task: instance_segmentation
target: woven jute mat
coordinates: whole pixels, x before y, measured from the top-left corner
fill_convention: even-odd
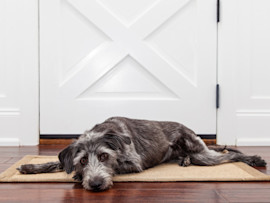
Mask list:
[[[181,167],[176,164],[163,164],[146,170],[140,173],[118,175],[113,178],[113,182],[161,182],[184,181],[270,181],[270,176],[267,175],[241,162],[235,163],[228,163],[215,166],[195,166]],[[43,156],[27,155],[19,161],[2,173],[0,175],[0,182],[75,182],[72,178],[73,174],[67,174],[64,172],[49,173],[37,174],[31,175],[33,174],[21,174],[15,169],[23,164],[33,164],[49,162],[58,160],[57,156]]]

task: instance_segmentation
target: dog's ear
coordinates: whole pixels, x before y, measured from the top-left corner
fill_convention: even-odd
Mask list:
[[[116,150],[120,150],[124,149],[124,146],[125,144],[130,145],[131,143],[131,139],[128,137],[123,135],[119,135],[113,132],[108,132],[110,133],[105,134],[103,138],[103,140],[111,149]]]
[[[74,169],[73,159],[74,157],[74,145],[72,144],[70,145],[60,152],[58,156],[60,162],[63,167],[63,168],[69,175]]]

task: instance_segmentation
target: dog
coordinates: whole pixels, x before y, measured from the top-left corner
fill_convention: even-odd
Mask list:
[[[59,162],[51,162],[43,164],[30,164],[22,165],[17,169],[23,174],[29,174],[44,173],[60,171],[65,171],[69,174],[75,170],[74,179],[81,182],[83,186],[86,190],[101,191],[111,188],[113,184],[112,178],[115,174],[136,173],[163,163],[170,162],[175,162],[184,167],[191,165],[210,166],[230,162],[243,162],[251,166],[266,166],[266,162],[260,156],[248,156],[235,149],[226,148],[216,148],[212,149],[207,147],[200,137],[199,137],[191,130],[180,123],[131,119],[123,117],[113,117],[100,124],[95,125],[91,130],[87,131],[79,137],[76,141],[60,152],[58,156]]]

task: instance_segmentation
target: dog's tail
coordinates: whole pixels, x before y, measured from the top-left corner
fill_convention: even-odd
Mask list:
[[[216,149],[212,150],[211,149],[205,150],[199,153],[192,154],[190,155],[191,163],[197,165],[207,166],[216,165],[223,163],[236,162],[243,162],[251,166],[262,167],[266,166],[266,162],[261,157],[256,155],[254,156],[249,156],[244,154],[237,150],[229,148],[224,148],[226,149],[220,150]]]
[[[60,162],[58,161],[56,162],[49,162],[42,164],[28,164],[22,165],[18,168],[17,169],[20,173],[25,174],[32,174],[45,173],[49,173],[63,171],[63,168]]]

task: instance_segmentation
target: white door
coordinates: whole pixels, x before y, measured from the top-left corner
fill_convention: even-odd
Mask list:
[[[219,111],[218,126],[218,138],[217,140],[219,144],[254,145],[270,145],[270,135],[269,131],[270,123],[270,54],[270,26],[269,22],[270,16],[270,1],[266,0],[228,0],[223,2],[223,14],[219,29],[220,33],[219,38],[219,82],[221,86],[221,107]]]
[[[216,134],[216,111],[215,106],[217,26],[216,21],[216,0],[82,0],[40,0],[40,77],[41,81],[40,104],[41,134],[78,134],[110,116],[125,116],[135,118],[178,121],[185,124],[200,134]]]

